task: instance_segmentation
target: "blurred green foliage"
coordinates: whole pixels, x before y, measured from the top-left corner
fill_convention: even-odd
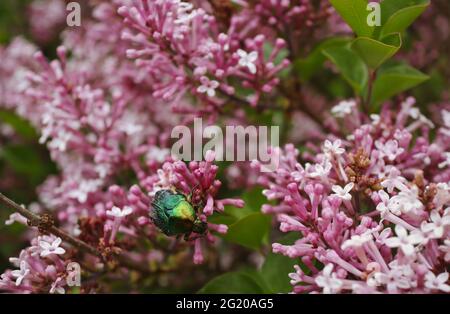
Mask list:
[[[27,9],[27,5],[32,1],[30,0],[0,0],[0,43],[3,44],[9,42],[11,38],[17,35],[22,35],[27,34],[27,18],[25,13]]]

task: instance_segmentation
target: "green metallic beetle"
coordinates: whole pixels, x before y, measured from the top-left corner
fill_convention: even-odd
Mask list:
[[[199,219],[194,208],[188,200],[185,195],[167,189],[157,191],[152,204],[153,209],[150,215],[153,222],[163,233],[169,236],[177,236],[184,235],[187,240],[193,231],[194,233],[203,234],[207,231],[207,224]]]

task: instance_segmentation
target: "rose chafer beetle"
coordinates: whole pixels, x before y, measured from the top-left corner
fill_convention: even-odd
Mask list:
[[[163,189],[156,192],[152,205],[153,209],[150,215],[153,222],[163,233],[169,236],[179,236],[184,235],[185,239],[187,240],[192,232],[199,234],[204,234],[207,229],[207,224],[199,219],[194,208],[185,195],[173,191],[169,189]]]

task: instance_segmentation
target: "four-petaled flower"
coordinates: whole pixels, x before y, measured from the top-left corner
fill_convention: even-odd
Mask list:
[[[342,101],[335,106],[331,109],[331,113],[337,117],[339,117],[341,118],[351,113],[354,107],[356,107],[356,103],[354,100],[350,100],[348,101]]]
[[[414,254],[415,249],[414,245],[422,243],[424,239],[421,233],[417,231],[418,232],[412,232],[408,235],[407,231],[404,227],[400,225],[396,225],[395,230],[397,237],[393,237],[385,239],[384,242],[388,247],[394,248],[399,247],[405,255],[409,256]]]
[[[110,216],[118,218],[122,218],[127,216],[133,212],[132,208],[128,206],[124,206],[123,209],[118,208],[120,207],[113,206],[112,209],[107,211],[106,213],[109,217]]]
[[[200,79],[201,85],[197,88],[197,92],[201,93],[205,93],[210,97],[214,97],[216,94],[215,90],[215,88],[216,90],[220,83],[215,80],[211,80],[207,77],[206,76],[202,76]]]
[[[402,213],[406,213],[414,212],[422,210],[424,206],[419,199],[418,192],[418,188],[414,186],[410,189],[405,189],[400,192],[389,200],[388,207],[391,212],[397,213],[401,212]]]
[[[444,258],[444,259],[446,262],[450,262],[450,239],[446,239],[444,242],[444,245],[439,246],[439,250],[440,250],[445,253]]]
[[[16,278],[15,284],[16,286],[20,286],[24,278],[29,274],[30,270],[28,267],[27,263],[25,261],[21,261],[20,264],[20,268],[19,270],[15,270],[11,272],[11,275]]]
[[[440,290],[447,293],[450,292],[450,287],[446,282],[448,281],[449,277],[449,273],[445,272],[440,274],[437,277],[433,272],[429,272],[425,275],[425,279],[424,286],[432,290]]]
[[[396,168],[394,167],[390,167],[388,176],[381,183],[381,185],[386,188],[389,193],[393,192],[394,188],[396,188],[400,190],[405,190],[406,188],[405,184],[403,182],[407,181],[406,180],[405,178],[400,175],[400,171]]]
[[[338,139],[332,142],[328,140],[325,140],[324,145],[324,152],[328,154],[339,155],[343,154],[345,151],[345,149],[341,147],[342,142],[340,142],[342,141]]]
[[[332,166],[332,165],[327,159],[324,163],[324,165],[320,164],[316,164],[313,166],[309,164],[306,165],[306,170],[309,177],[316,178],[323,178],[327,177],[331,170]],[[312,168],[314,168],[314,170],[312,171],[308,171]]]
[[[43,257],[54,254],[61,255],[65,253],[65,249],[59,247],[62,241],[61,238],[58,237],[51,243],[44,241],[43,240],[39,241],[39,245],[42,250],[40,253],[40,256]]]
[[[349,182],[343,189],[341,186],[337,185],[332,186],[333,193],[334,191],[335,193],[331,195],[334,195],[342,199],[347,201],[351,200],[352,197],[350,193],[349,192],[353,189],[354,185],[354,183],[353,182]]]
[[[431,238],[442,238],[444,234],[445,230],[445,227],[450,225],[450,216],[445,214],[442,218],[439,214],[438,211],[434,210],[430,213],[430,220],[433,221],[429,223],[424,221],[421,226],[421,230],[425,233],[429,234]]]
[[[334,273],[332,273],[333,268],[333,264],[329,264],[324,267],[324,268],[322,272],[322,275],[315,277],[315,281],[318,286],[323,288],[323,293],[326,294],[338,293],[341,289],[343,285],[343,284],[342,280],[338,279]]]
[[[249,53],[241,49],[240,49],[236,51],[239,57],[240,57],[239,61],[239,65],[243,67],[247,67],[250,72],[250,73],[255,74],[257,69],[256,70],[255,62],[258,58],[258,54],[257,51],[253,51]]]
[[[382,142],[378,141],[375,142],[375,145],[378,150],[382,155],[382,156],[386,156],[390,161],[393,161],[400,155],[404,152],[404,149],[400,147],[397,140],[388,140],[387,142],[383,144]]]
[[[390,213],[392,213],[396,215],[400,215],[401,211],[393,206],[389,206],[390,197],[388,193],[387,194],[384,190],[380,190],[379,192],[378,190],[378,196],[380,200],[376,207],[376,210],[380,212],[381,216],[383,219]]]
[[[350,247],[354,248],[357,247],[361,247],[366,243],[372,240],[373,236],[369,233],[365,233],[361,235],[354,235],[349,239],[345,241],[342,245],[342,249],[344,250]]]

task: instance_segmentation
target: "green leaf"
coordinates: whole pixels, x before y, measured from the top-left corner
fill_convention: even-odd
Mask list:
[[[427,0],[386,0],[381,3],[382,18],[385,14],[384,21],[382,20],[383,25],[381,31],[381,38],[389,34],[394,33],[399,33],[403,31],[415,21],[431,3]]]
[[[354,40],[351,45],[351,48],[362,58],[369,68],[376,69],[380,66],[386,61],[394,55],[395,55],[401,46],[401,39],[400,34],[392,34],[384,38],[383,41],[378,41],[371,38],[365,37],[359,37]]]
[[[239,208],[232,206],[225,206],[225,209],[223,213],[215,213],[209,218],[210,222],[218,224],[223,224],[230,225],[243,218],[251,214],[255,213],[259,213],[262,206],[266,202],[266,198],[262,195],[262,188],[257,187],[245,192],[241,196],[245,203],[244,208]]]
[[[429,2],[429,0],[383,0],[380,4],[380,8],[382,13],[381,17],[381,21],[383,25],[387,22],[392,15],[400,10],[413,6],[422,5]]]
[[[323,54],[331,60],[337,67],[343,76],[346,80],[353,88],[358,94],[362,91],[367,83],[368,77],[368,70],[365,64],[361,58],[353,51],[349,47],[345,46],[336,47],[328,48],[323,51]]]
[[[270,289],[272,293],[287,293],[292,291],[292,287],[288,274],[294,272],[293,266],[300,263],[299,261],[280,254],[271,253],[268,254],[264,263],[261,270],[261,275],[265,281],[266,285]],[[293,244],[298,237],[298,233],[291,233],[284,237],[280,240],[275,242],[285,244]]]
[[[415,86],[425,81],[429,78],[428,76],[406,64],[400,64],[390,64],[380,68],[377,78],[374,83],[372,101],[373,104],[378,105],[391,97]]]
[[[3,110],[0,110],[0,121],[2,121],[5,123],[10,125],[16,132],[18,134],[28,139],[34,139],[38,136],[35,130],[28,121],[24,120],[12,112]]]
[[[308,81],[322,66],[326,58],[323,53],[323,50],[328,48],[333,47],[341,46],[349,42],[351,39],[347,37],[333,37],[324,40],[313,49],[306,58],[297,59],[294,64],[294,68],[296,72],[300,77],[300,79],[304,81]]]
[[[365,36],[370,37],[374,31],[374,27],[369,26],[367,22],[367,17],[370,12],[367,8],[368,0],[330,0],[331,3],[336,10],[346,22],[358,36]]]
[[[244,200],[245,204],[245,208],[249,208],[252,212],[259,212],[263,204],[265,204],[267,201],[266,197],[262,194],[263,189],[258,187],[256,187],[242,194],[241,198]]]
[[[264,293],[264,290],[253,277],[249,274],[245,272],[230,272],[219,276],[213,279],[209,282],[201,289],[197,292],[203,294],[230,294],[234,293],[239,294],[260,294]]]
[[[271,222],[271,217],[258,212],[249,215],[241,219],[230,225],[227,233],[222,237],[228,241],[236,243],[248,248],[258,250],[267,240],[268,235],[270,230]]]
[[[24,145],[8,145],[0,148],[0,155],[11,168],[18,173],[29,177],[29,178],[33,183],[37,183],[45,177],[48,172],[48,170],[44,162],[32,147]]]

